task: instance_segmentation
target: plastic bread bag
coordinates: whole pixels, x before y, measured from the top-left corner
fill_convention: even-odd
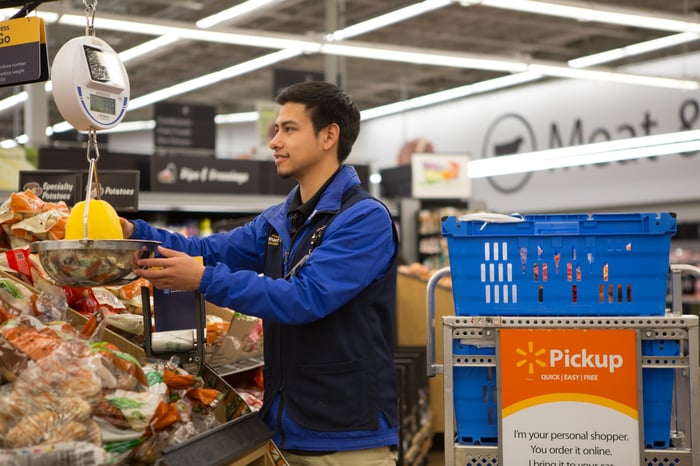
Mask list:
[[[0,449],[0,464],[5,465],[26,465],[30,464],[55,465],[61,464],[70,465],[100,465],[113,464],[110,457],[102,447],[88,442],[63,442],[47,445],[35,446],[30,449],[25,448],[11,449]]]
[[[138,392],[118,389],[104,396],[104,400],[115,408],[123,417],[130,429],[139,432],[145,432],[150,420],[153,416],[159,404],[165,401],[161,395],[148,392]]]
[[[126,312],[126,307],[124,303],[112,293],[103,287],[63,287],[66,297],[69,306],[82,314],[89,316],[101,309],[113,313],[121,313]]]
[[[103,441],[98,427],[92,419],[91,415],[92,407],[87,401],[80,397],[68,396],[52,391],[27,392],[26,386],[19,384],[14,384],[9,386],[0,397],[2,404],[0,411],[0,430],[2,434],[2,446],[8,448],[17,448],[56,443],[67,441],[88,441],[99,445]]]
[[[148,381],[139,361],[131,355],[122,351],[113,344],[102,341],[90,343],[90,356],[87,363],[94,372],[100,376],[104,388],[142,391],[146,391],[148,386]]]
[[[153,294],[153,288],[151,282],[143,278],[139,278],[131,283],[116,287],[105,287],[113,294],[124,304],[128,313],[142,315],[143,311],[142,293],[141,289],[145,287],[145,288],[149,289],[148,297],[152,300]],[[153,304],[151,301],[151,309],[153,309]]]
[[[56,394],[66,397],[75,397],[83,399],[92,405],[102,396],[102,384],[99,376],[90,365],[89,357],[89,347],[79,340],[64,341],[64,342],[50,354],[27,365],[26,369],[20,373],[15,382],[15,389],[22,390],[25,394],[35,396],[44,393]]]
[[[11,311],[17,315],[35,315],[35,310],[34,303],[37,298],[36,294],[17,280],[0,277],[0,301]]]
[[[68,305],[65,294],[62,288],[51,284],[47,282],[43,282],[39,287],[40,291],[35,303],[35,315],[43,322],[65,321],[68,310]]]
[[[10,230],[12,236],[30,242],[46,240],[59,240],[64,238],[65,234],[65,228],[69,213],[56,210],[52,210],[39,213],[30,217],[25,218],[18,222],[11,225]]]
[[[126,313],[121,313],[117,314],[109,313],[106,316],[108,326],[115,328],[134,336],[144,336],[144,327],[143,318],[141,315]]]
[[[25,370],[30,361],[37,361],[49,355],[60,346],[63,341],[61,334],[43,324],[36,318],[29,316],[23,316],[6,321],[0,327],[0,365],[4,370],[4,374],[13,374],[12,380]]]

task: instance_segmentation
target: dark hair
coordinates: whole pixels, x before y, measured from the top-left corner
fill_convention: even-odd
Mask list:
[[[303,103],[308,112],[313,125],[315,134],[332,123],[336,123],[340,128],[340,133],[338,145],[338,161],[343,162],[349,155],[360,130],[360,113],[350,96],[341,89],[331,83],[320,81],[308,81],[292,85],[282,90],[275,100],[278,104],[283,105],[288,102]]]

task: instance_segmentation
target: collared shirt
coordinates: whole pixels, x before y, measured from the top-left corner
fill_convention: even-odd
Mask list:
[[[317,205],[323,193],[330,184],[342,166],[323,184],[323,185],[314,195],[313,197],[306,202],[302,204],[301,199],[300,189],[297,190],[291,201],[289,208],[288,216],[290,223],[290,233],[293,239],[298,231],[313,212]]]

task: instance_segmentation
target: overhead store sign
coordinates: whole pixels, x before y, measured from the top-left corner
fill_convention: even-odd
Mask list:
[[[198,105],[164,102],[157,102],[154,107],[156,125],[155,130],[155,155],[177,155],[214,157],[215,153],[216,131],[215,119],[216,110],[215,106]]]
[[[33,16],[4,21],[0,22],[0,87],[46,81],[49,77],[48,59],[44,21],[38,17]]]
[[[151,191],[188,192],[238,194],[256,194],[260,192],[260,164],[254,161],[217,159],[212,158],[167,156],[169,157],[151,157]]]
[[[501,425],[502,438],[501,449],[504,464],[555,465],[625,465],[640,464],[641,449],[638,374],[637,334],[635,329],[502,329],[500,333]]]

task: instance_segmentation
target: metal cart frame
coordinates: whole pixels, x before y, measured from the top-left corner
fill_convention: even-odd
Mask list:
[[[590,317],[572,316],[562,317],[446,316],[442,318],[443,352],[443,365],[435,362],[435,350],[434,293],[439,280],[450,273],[450,268],[439,269],[429,280],[427,287],[427,371],[429,377],[442,372],[444,385],[444,446],[446,466],[465,466],[469,465],[496,466],[500,464],[500,442],[496,445],[465,445],[456,443],[454,400],[454,367],[499,367],[498,355],[453,355],[453,341],[467,339],[471,342],[479,341],[488,346],[497,346],[497,333],[503,328],[593,328],[636,329],[642,340],[676,340],[680,342],[681,356],[640,356],[641,368],[673,368],[675,373],[673,398],[671,444],[668,449],[643,449],[641,457],[645,466],[665,465],[684,466],[700,465],[700,359],[699,318],[695,315],[681,315],[680,274],[684,267],[672,268],[672,306],[665,316],[600,316]],[[500,411],[497,415],[499,427],[501,418]],[[499,379],[496,390],[501,391]]]

